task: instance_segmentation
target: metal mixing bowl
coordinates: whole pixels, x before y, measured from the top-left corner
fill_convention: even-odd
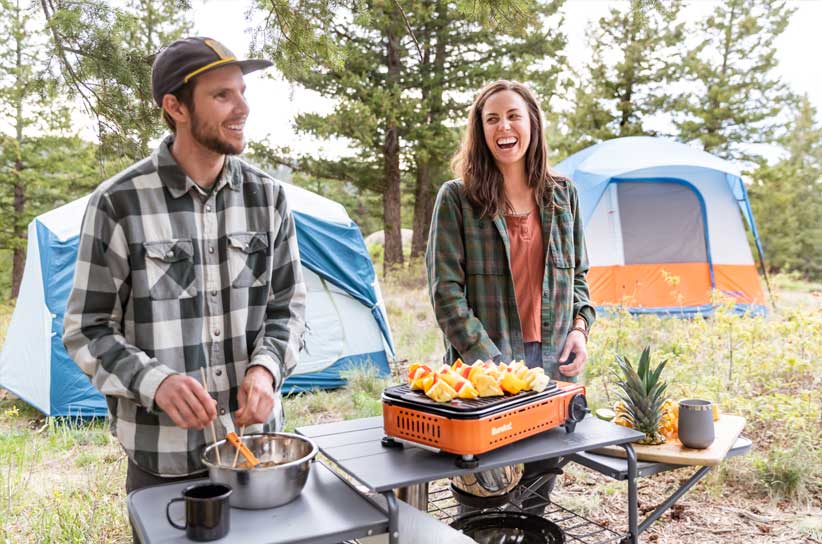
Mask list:
[[[316,444],[308,438],[288,433],[263,433],[243,436],[242,441],[262,463],[274,462],[274,466],[249,469],[232,467],[236,449],[225,440],[216,443],[203,450],[202,461],[208,468],[211,481],[229,485],[233,490],[229,500],[231,506],[246,509],[264,509],[283,505],[295,499],[301,492],[306,482],[312,462],[318,452]],[[222,465],[217,465],[215,449],[219,448]],[[238,466],[244,460],[241,454],[238,461]]]

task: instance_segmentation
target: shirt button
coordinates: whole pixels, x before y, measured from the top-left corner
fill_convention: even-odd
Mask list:
[[[211,293],[212,296],[215,297],[217,296],[218,292],[217,290],[212,290]]]
[[[220,409],[220,415],[225,415],[225,409]]]
[[[542,322],[543,327],[549,327],[549,322],[547,321],[543,321],[543,324]]]
[[[167,252],[166,255],[167,257],[171,257],[173,256],[173,252],[171,251]]]
[[[208,248],[208,252],[211,254],[213,254],[215,251],[213,246],[211,246]]]
[[[206,205],[205,208],[206,211],[209,212],[211,211],[211,207],[210,205]]]
[[[217,376],[221,376],[222,375],[222,371],[221,369],[217,369],[215,372],[215,373]]]
[[[543,297],[547,297],[548,295],[548,290],[543,290],[542,295]]]
[[[214,335],[216,336],[220,336],[220,331],[219,329],[215,329],[214,331]]]

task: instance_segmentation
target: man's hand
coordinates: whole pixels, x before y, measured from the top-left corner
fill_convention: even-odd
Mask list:
[[[235,424],[241,426],[267,422],[274,408],[274,386],[272,374],[262,366],[253,366],[246,373],[238,394],[238,400],[239,408],[235,415]],[[250,395],[253,387],[254,393]]]
[[[203,429],[217,416],[216,402],[207,392],[198,381],[191,377],[183,374],[173,374],[164,379],[158,388],[155,395],[155,402],[158,407],[171,417],[176,425],[184,429]]]
[[[571,330],[567,337],[562,353],[559,358],[560,365],[558,369],[561,374],[571,377],[579,375],[581,373],[587,358],[586,339],[583,333],[577,330]],[[569,364],[565,364],[571,352],[575,354],[573,361]]]

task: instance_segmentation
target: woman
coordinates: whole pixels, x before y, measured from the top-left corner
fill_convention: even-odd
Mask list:
[[[533,93],[521,83],[499,80],[481,89],[469,111],[466,134],[451,167],[459,178],[442,185],[435,204],[426,258],[430,297],[446,343],[446,363],[460,358],[470,364],[477,360],[509,361],[524,359],[529,367],[542,366],[551,378],[575,382],[587,359],[587,334],[595,318],[586,278],[588,266],[577,193],[571,181],[550,173],[541,111]],[[557,465],[554,460],[526,465],[524,480],[526,484]],[[538,490],[545,496],[553,486],[552,479]]]

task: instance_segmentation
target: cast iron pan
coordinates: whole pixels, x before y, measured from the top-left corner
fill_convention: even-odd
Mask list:
[[[478,512],[459,517],[450,525],[455,529],[461,531],[467,536],[473,539],[479,544],[562,544],[566,542],[564,534],[558,525],[537,515],[504,511],[502,512]]]
[[[450,487],[453,496],[458,503],[469,507],[482,509],[495,508],[499,507],[509,502],[511,494],[510,492],[499,495],[483,496],[477,496],[466,492],[460,489],[451,482]]]

